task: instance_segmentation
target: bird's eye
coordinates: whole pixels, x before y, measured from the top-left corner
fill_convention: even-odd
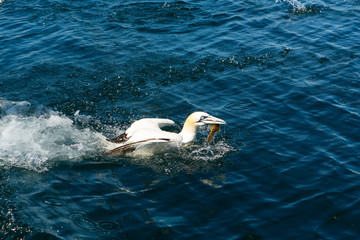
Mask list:
[[[201,116],[200,119],[200,121],[202,121],[206,119],[206,116]]]

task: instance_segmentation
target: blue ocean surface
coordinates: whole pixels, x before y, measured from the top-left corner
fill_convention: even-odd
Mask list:
[[[56,0],[0,0],[0,239],[246,239],[250,240],[313,239],[360,239],[360,0],[236,0],[161,1],[99,0],[76,1]],[[200,128],[195,143],[175,152],[166,152],[149,157],[104,156],[104,139],[115,137],[125,131],[135,120],[146,117],[170,118],[177,123],[169,131],[179,132],[187,116],[195,111],[203,111],[227,121],[210,145],[205,141],[210,128]]]

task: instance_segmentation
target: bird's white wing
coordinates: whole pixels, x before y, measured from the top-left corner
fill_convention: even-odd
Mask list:
[[[127,143],[143,141],[157,141],[157,140],[173,142],[181,142],[182,138],[180,134],[164,131],[163,131],[159,128],[155,129],[157,128],[151,129],[152,128],[148,129],[140,129],[133,132]]]
[[[149,130],[156,131],[161,131],[161,128],[166,126],[170,126],[175,124],[173,120],[168,119],[150,118],[146,118],[135,121],[123,134],[122,134],[115,138],[110,140],[109,141],[113,143],[119,143],[123,144],[126,143],[134,136],[135,132],[140,132],[144,130],[149,131]]]
[[[157,130],[161,130],[162,127],[174,125],[175,124],[174,121],[173,121],[169,119],[149,118],[145,118],[135,121],[125,132],[129,138],[130,137],[132,136],[134,132],[144,129],[150,129]]]

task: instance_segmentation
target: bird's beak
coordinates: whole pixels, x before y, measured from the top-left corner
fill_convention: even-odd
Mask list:
[[[204,120],[201,121],[205,124],[213,125],[214,124],[225,124],[227,123],[223,120],[222,119],[211,116],[206,117]]]

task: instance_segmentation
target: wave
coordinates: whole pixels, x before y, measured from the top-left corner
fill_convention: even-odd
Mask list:
[[[79,160],[86,156],[90,156],[99,153],[103,148],[104,140],[104,136],[88,128],[80,129],[74,124],[74,120],[58,112],[46,109],[45,107],[39,107],[33,108],[29,102],[25,101],[15,102],[0,98],[0,167],[19,167],[32,170],[41,171],[46,171],[50,165],[60,161],[74,161]]]

